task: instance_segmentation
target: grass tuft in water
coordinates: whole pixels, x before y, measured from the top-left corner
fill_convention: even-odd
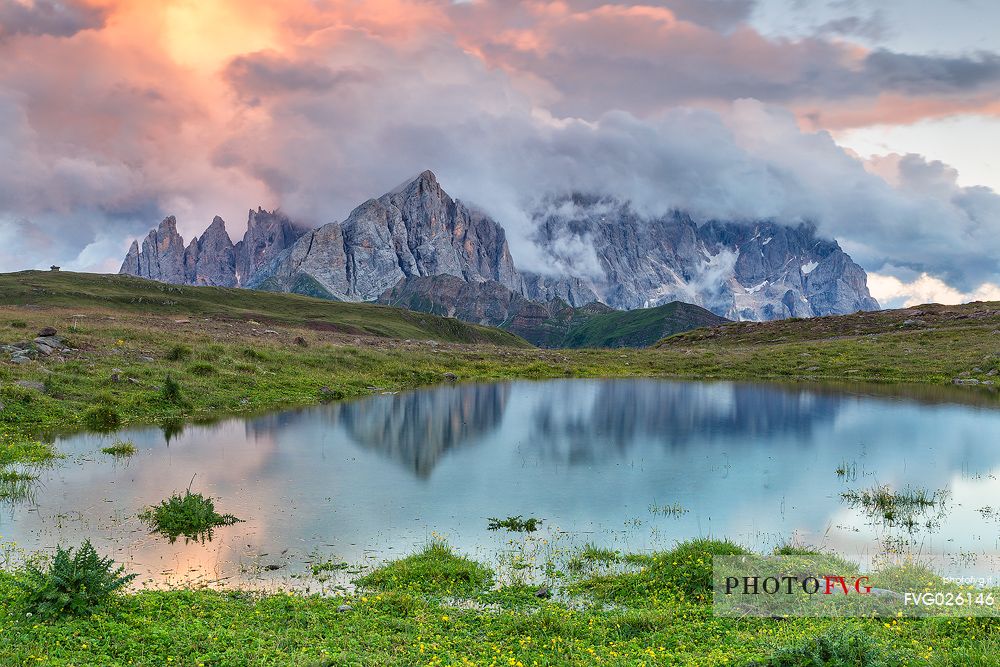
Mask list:
[[[173,543],[182,535],[187,540],[207,541],[212,539],[214,528],[237,523],[243,521],[231,514],[219,514],[216,510],[212,499],[199,493],[194,493],[188,488],[183,495],[176,493],[156,506],[151,507],[138,515],[152,530],[165,536]]]
[[[527,533],[532,533],[537,531],[542,523],[541,519],[530,517],[526,519],[520,515],[515,516],[509,516],[504,519],[492,517],[488,519],[488,530],[495,531],[503,529],[508,532]]]
[[[654,503],[649,506],[649,512],[655,516],[660,516],[679,517],[688,512],[688,510],[679,503],[675,502],[676,503],[660,505]]]
[[[102,453],[119,458],[129,457],[137,453],[137,447],[130,441],[117,440],[109,446],[101,449]]]

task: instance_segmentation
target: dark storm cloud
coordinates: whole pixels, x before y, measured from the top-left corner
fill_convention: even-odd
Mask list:
[[[71,36],[83,30],[102,27],[107,16],[102,10],[69,0],[32,0],[26,3],[15,0],[0,0],[0,39],[14,35],[48,35],[60,37]]]
[[[295,62],[274,53],[255,53],[234,58],[224,72],[224,77],[244,99],[256,99],[263,96],[298,92],[317,93],[324,93],[342,83],[364,80],[368,76],[374,76],[360,68],[348,68],[337,70],[316,62],[308,61]]]

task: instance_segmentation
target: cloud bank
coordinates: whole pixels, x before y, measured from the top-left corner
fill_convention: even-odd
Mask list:
[[[128,242],[168,214],[177,215],[185,238],[200,232],[218,212],[238,236],[249,206],[278,207],[312,225],[343,218],[351,207],[430,167],[450,193],[482,207],[507,226],[515,258],[524,269],[538,268],[528,212],[550,194],[577,191],[629,199],[650,215],[681,208],[700,218],[810,220],[884,281],[872,281],[875,295],[898,300],[920,292],[924,274],[945,287],[935,293],[959,299],[1000,283],[1000,196],[986,187],[959,187],[955,170],[917,155],[888,155],[865,162],[839,148],[827,130],[886,122],[901,123],[959,113],[1000,114],[1000,56],[991,52],[945,55],[899,53],[849,42],[849,35],[869,28],[847,22],[795,40],[765,36],[750,26],[752,0],[450,2],[446,0],[294,0],[280,4],[225,1],[145,3],[113,0],[94,2],[0,1],[0,161],[17,167],[0,173],[0,271],[59,263],[72,268],[115,271]]]

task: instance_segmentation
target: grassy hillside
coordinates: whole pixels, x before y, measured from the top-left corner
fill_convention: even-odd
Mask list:
[[[575,324],[566,333],[561,345],[571,348],[600,347],[648,347],[664,337],[694,329],[722,324],[728,320],[698,306],[676,301],[659,307],[626,311],[616,311],[592,315]]]
[[[337,302],[297,295],[227,288],[178,286],[127,276],[60,272],[27,271],[0,275],[0,305],[22,306],[26,305],[75,308],[96,307],[134,313],[183,316],[210,316],[237,320],[300,325],[310,329],[335,331],[339,333],[405,339],[431,339],[454,342],[526,346],[526,342],[507,332],[431,315],[378,305]]]

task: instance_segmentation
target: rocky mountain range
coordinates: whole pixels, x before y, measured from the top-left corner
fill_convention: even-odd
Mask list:
[[[137,241],[133,241],[119,272],[169,283],[229,287],[247,286],[261,267],[308,232],[308,228],[294,224],[287,216],[275,211],[269,212],[260,209],[249,211],[247,229],[242,240],[233,245],[222,218],[216,217],[200,238],[195,238],[185,247],[183,239],[177,231],[175,216],[169,216],[147,234],[140,247]]]
[[[517,320],[551,320],[555,313],[600,302],[592,310],[653,308],[676,301],[699,305],[723,318],[759,320],[839,314],[879,308],[868,292],[865,272],[833,241],[820,239],[810,225],[787,226],[770,221],[711,221],[699,223],[681,212],[651,218],[618,201],[577,195],[552,201],[535,213],[535,242],[547,258],[545,273],[516,268],[503,226],[475,207],[450,197],[429,170],[413,180],[354,209],[346,219],[314,229],[303,228],[278,211],[251,210],[244,239],[233,245],[221,218],[216,217],[206,231],[185,246],[173,217],[168,217],[139,244],[133,241],[120,272],[167,282],[285,291],[344,301],[381,301],[418,309],[435,309],[466,320],[508,327]]]
[[[861,310],[878,310],[878,303],[869,295],[866,273],[833,241],[817,238],[814,227],[804,224],[789,226],[770,221],[710,221],[699,224],[680,211],[659,218],[640,215],[627,203],[579,195],[559,200],[536,213],[536,243],[547,253],[550,265],[583,277],[602,302],[619,309],[645,308],[676,300],[697,304],[727,318],[737,320],[764,320],[852,313]]]

